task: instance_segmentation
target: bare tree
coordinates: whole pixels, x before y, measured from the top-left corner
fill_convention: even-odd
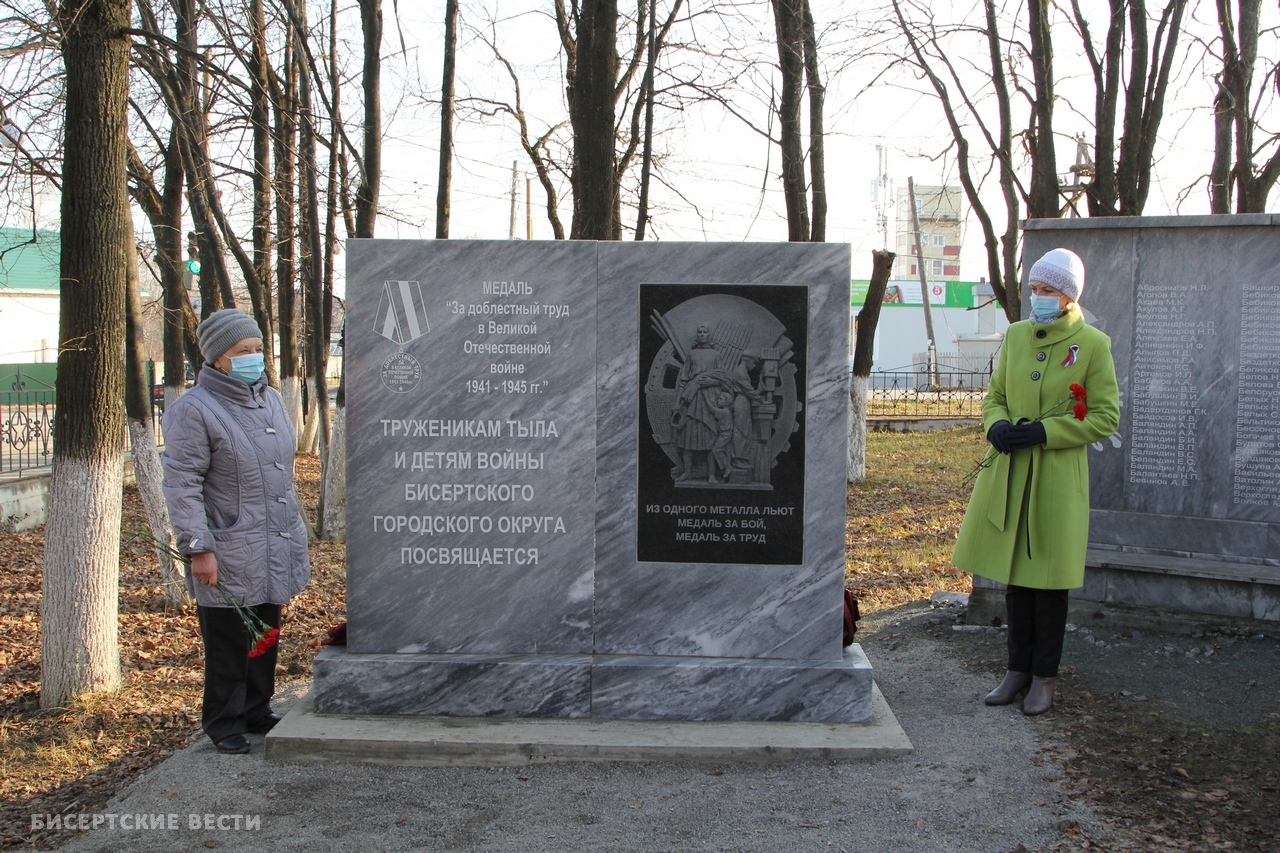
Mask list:
[[[311,71],[305,62],[306,52],[304,25],[307,19],[305,0],[289,0],[295,56],[304,62],[299,72],[299,163],[301,175],[299,210],[301,226],[303,306],[307,325],[306,376],[310,383],[311,402],[307,408],[318,435],[322,462],[329,446],[328,398],[326,370],[328,347],[327,322],[324,316],[322,261],[323,256],[320,221],[320,200],[317,150],[319,137],[317,115],[313,103],[313,84]]]
[[[1027,145],[1031,153],[1030,162],[1031,173],[1027,207],[1028,216],[1035,218],[1057,218],[1060,210],[1059,191],[1055,144],[1053,135],[1054,83],[1052,39],[1050,34],[1049,3],[1045,0],[1027,0],[1030,59],[1033,70],[1032,122],[1027,132]]]
[[[310,447],[310,443],[306,436],[300,363],[296,287],[296,262],[298,241],[296,233],[297,141],[297,117],[298,63],[294,54],[294,40],[288,37],[284,40],[283,79],[279,80],[274,99],[274,131],[273,135],[276,200],[276,234],[277,238],[276,275],[280,349],[279,360],[280,390],[297,436],[299,451]]]
[[[501,113],[514,119],[521,146],[529,158],[544,194],[546,215],[555,240],[565,239],[565,231],[559,212],[559,196],[554,178],[556,172],[567,173],[569,168],[558,163],[550,151],[553,138],[569,123],[565,120],[548,127],[535,138],[530,129],[530,119],[525,110],[521,80],[514,67],[498,50],[496,33],[482,31],[477,33],[488,46],[497,62],[501,65],[512,84],[513,93],[511,101],[475,97],[466,99],[468,106],[481,115],[492,116]],[[442,159],[446,152],[442,149]]]
[[[810,223],[807,205],[807,193],[804,167],[805,163],[802,135],[802,95],[804,84],[804,43],[803,0],[771,0],[775,21],[781,80],[781,91],[778,105],[782,158],[782,177],[788,225],[788,240],[793,241],[808,241],[810,237]]]
[[[447,239],[449,234],[453,149],[453,135],[455,116],[455,87],[458,11],[458,0],[446,0],[445,23],[445,34],[441,99],[441,123],[436,216],[436,239]]]
[[[809,144],[810,186],[812,201],[811,227],[809,239],[813,242],[825,242],[826,236],[827,203],[825,169],[825,87],[821,80],[818,58],[818,44],[810,0],[802,0],[804,60],[806,89],[809,95]]]
[[[1013,100],[1005,66],[1013,64],[1005,53],[1009,42],[1001,30],[993,0],[984,0],[984,22],[979,34],[987,53],[985,71],[989,71],[986,83],[995,103],[995,119],[981,109],[949,55],[945,43],[950,33],[941,29],[926,10],[918,5],[912,7],[924,20],[908,20],[903,0],[891,0],[899,35],[907,42],[909,64],[924,77],[935,94],[951,132],[958,177],[983,233],[989,279],[996,297],[1011,322],[1021,318],[1017,263],[1019,225],[1025,211],[1031,215],[1030,193],[1022,183],[1014,159]],[[969,135],[976,134],[987,146],[989,164],[998,174],[1004,218],[1002,231],[997,232],[992,211],[980,189],[981,163],[974,163]],[[1033,153],[1038,146],[1027,146]]]
[[[614,129],[616,92],[618,77],[617,35],[618,11],[616,0],[574,0],[571,14],[566,14],[563,0],[556,0],[557,19],[566,53],[572,55],[566,73],[570,121],[574,135],[573,180],[574,215],[569,236],[574,239],[614,240],[619,238],[621,225],[618,215],[620,194]]]
[[[115,690],[120,682],[117,619],[124,421],[122,409],[126,291],[136,274],[136,258],[126,182],[130,39],[120,35],[130,24],[131,0],[63,0],[56,12],[66,73],[65,127],[63,165],[60,320],[55,451],[48,506],[41,604],[41,706],[52,709],[85,692]]]
[[[131,459],[139,493],[142,499],[152,540],[160,544],[155,549],[160,569],[160,578],[167,606],[180,610],[189,600],[182,572],[173,557],[174,543],[168,510],[163,491],[163,473],[155,438],[150,388],[146,376],[142,308],[135,265],[126,293],[126,332],[125,407],[130,438]]]
[[[373,238],[377,219],[381,177],[381,147],[382,143],[381,102],[381,47],[383,20],[380,0],[360,0],[361,20],[364,44],[362,84],[364,99],[364,122],[362,167],[360,171],[360,183],[356,197],[355,236],[359,238]]]
[[[1154,153],[1175,58],[1178,51],[1186,0],[1168,0],[1161,13],[1153,42],[1149,37],[1149,23],[1145,0],[1110,0],[1110,12],[1101,53],[1094,42],[1090,26],[1078,0],[1072,0],[1071,10],[1095,84],[1093,176],[1086,185],[1089,215],[1141,215],[1149,193]],[[1119,140],[1115,137],[1122,94],[1124,109]]]
[[[1262,142],[1254,139],[1269,80],[1280,95],[1280,63],[1270,56],[1272,67],[1265,70],[1257,92],[1254,85],[1255,72],[1258,61],[1261,0],[1216,0],[1222,67],[1216,78],[1218,87],[1214,102],[1214,154],[1209,184],[1212,213],[1230,213],[1233,199],[1236,213],[1261,213],[1266,211],[1267,199],[1280,178],[1280,133],[1265,133]]]
[[[863,306],[857,314],[856,323],[854,357],[851,372],[849,407],[849,429],[847,483],[860,482],[866,475],[867,408],[869,379],[873,365],[874,341],[880,312],[895,257],[894,253],[883,250],[873,251],[873,266],[871,279]]]

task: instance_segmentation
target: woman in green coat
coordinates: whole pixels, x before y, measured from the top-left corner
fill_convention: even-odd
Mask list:
[[[1035,263],[1030,272],[1032,318],[1010,325],[983,407],[987,437],[994,450],[977,478],[952,558],[956,567],[1007,585],[1009,669],[1002,683],[984,699],[988,705],[1011,704],[1024,689],[1029,690],[1021,708],[1028,716],[1045,712],[1052,704],[1065,633],[1069,589],[1082,586],[1089,524],[1089,484],[1087,446],[1114,434],[1119,421],[1119,396],[1109,337],[1086,323],[1077,303],[1084,286],[1084,267],[1079,257],[1067,249],[1054,249]]]

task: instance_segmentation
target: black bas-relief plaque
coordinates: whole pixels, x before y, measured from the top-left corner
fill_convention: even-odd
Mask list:
[[[640,284],[640,400],[637,503],[638,525],[637,559],[642,562],[796,565],[803,564],[805,452],[804,416],[809,289],[802,285]]]

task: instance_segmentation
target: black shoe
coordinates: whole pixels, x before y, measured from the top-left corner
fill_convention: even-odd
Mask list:
[[[250,745],[243,734],[232,734],[214,743],[215,747],[219,752],[227,754],[245,754],[250,752]]]
[[[272,712],[268,712],[265,716],[256,721],[248,723],[247,728],[247,733],[260,734],[265,734],[269,732],[281,721],[282,717]]]

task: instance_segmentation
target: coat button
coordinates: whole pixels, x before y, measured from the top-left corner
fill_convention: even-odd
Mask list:
[[[1041,377],[1040,371],[1033,371],[1031,374],[1031,379],[1034,381],[1038,381]]]
[[[1036,331],[1036,337],[1042,339],[1047,336],[1047,331],[1043,329]]]
[[[1036,357],[1038,361],[1044,361],[1047,357],[1045,352],[1041,351],[1043,352],[1038,352]]]

